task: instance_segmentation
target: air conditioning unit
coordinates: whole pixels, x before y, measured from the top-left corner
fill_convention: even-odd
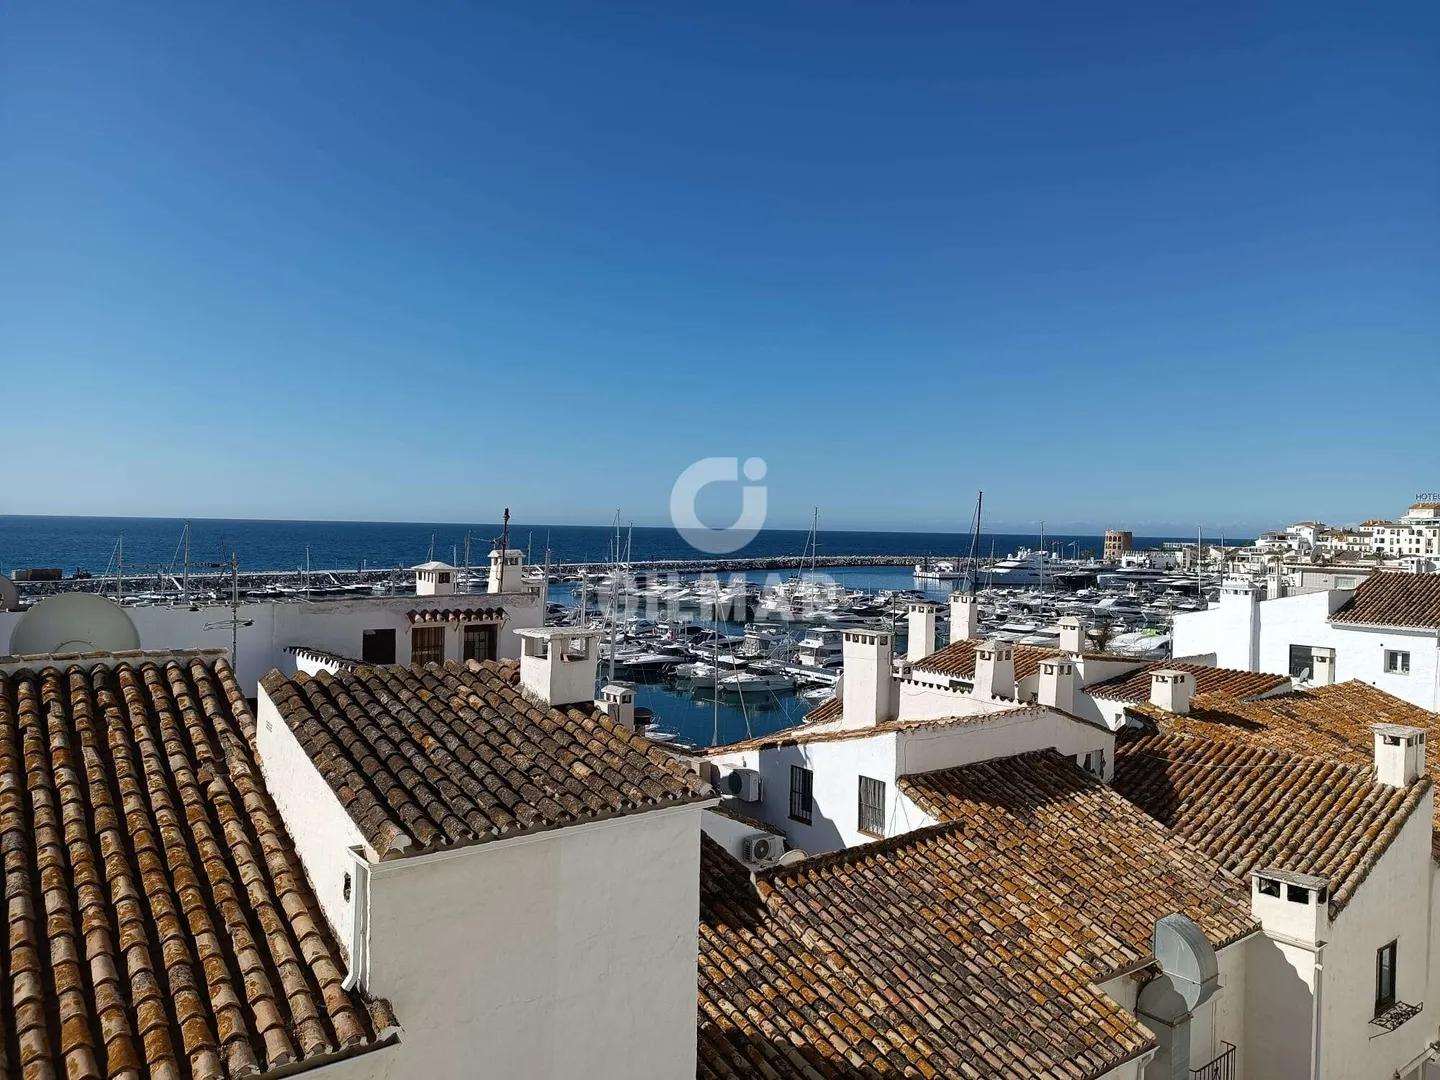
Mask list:
[[[724,793],[746,802],[760,802],[762,793],[761,777],[757,770],[742,768],[735,768],[721,771],[719,787]]]
[[[757,833],[745,838],[742,843],[742,860],[749,864],[768,864],[777,860],[784,852],[785,841],[783,837],[767,833]]]

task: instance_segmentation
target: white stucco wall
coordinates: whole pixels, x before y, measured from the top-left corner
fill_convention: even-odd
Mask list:
[[[1258,604],[1258,635],[1254,664],[1247,665],[1235,638],[1244,619],[1232,613],[1228,623],[1222,616],[1223,605],[1200,612],[1179,614],[1174,621],[1174,652],[1177,657],[1214,653],[1220,665],[1288,675],[1290,645],[1335,649],[1335,681],[1360,680],[1433,712],[1440,709],[1440,694],[1437,690],[1437,641],[1432,631],[1361,627],[1329,622],[1329,617],[1351,594],[1345,591],[1328,590],[1263,601]],[[1410,671],[1406,675],[1386,673],[1383,665],[1386,650],[1410,651]]]
[[[765,833],[766,831],[714,810],[705,810],[702,819],[702,827],[705,835],[725,849],[727,853],[737,860],[743,860],[743,847],[745,839]]]
[[[391,1001],[404,1030],[389,1076],[443,1080],[484,1076],[569,1080],[579,1077],[667,1080],[694,1076],[696,1047],[696,969],[701,805],[660,810],[432,855],[386,861],[371,867],[369,915],[369,989]]]
[[[512,594],[462,594],[432,597],[404,596],[242,603],[237,618],[252,625],[240,626],[234,635],[238,642],[237,676],[247,696],[254,696],[256,682],[275,667],[288,674],[296,670],[295,658],[285,652],[286,646],[301,645],[360,660],[364,630],[395,629],[397,663],[410,663],[410,624],[405,613],[411,609],[501,606],[507,615],[497,636],[497,650],[501,658],[518,658],[520,651],[515,629],[541,625],[544,608],[537,591]],[[143,649],[231,648],[231,609],[228,604],[207,604],[194,611],[185,605],[125,607],[139,634]],[[462,658],[462,623],[446,624],[446,657],[453,660]],[[9,636],[19,613],[0,613],[0,654],[8,649]]]
[[[1430,854],[1432,796],[1427,795],[1424,804],[1415,810],[1345,909],[1332,921],[1324,955],[1321,1039],[1322,1076],[1336,1080],[1386,1080],[1417,1056],[1435,1034],[1436,1006],[1430,1002],[1431,912],[1430,900],[1433,866]],[[1391,941],[1397,941],[1397,1000],[1412,1004],[1425,1004],[1425,1010],[1391,1033],[1370,1023],[1374,1013],[1376,951]]]
[[[883,732],[834,741],[818,741],[713,756],[717,766],[759,769],[762,779],[762,801],[744,804],[745,811],[783,831],[792,847],[815,855],[875,840],[858,829],[860,775],[886,782],[886,835],[902,830],[896,817],[896,733]],[[789,819],[791,765],[812,769],[813,812],[810,825]]]
[[[259,692],[256,718],[259,759],[265,782],[285,822],[309,880],[340,949],[350,963],[357,894],[354,880],[356,870],[350,849],[359,847],[373,860],[374,854],[350,817],[262,688]],[[345,896],[346,875],[351,875],[350,897]]]
[[[898,835],[934,822],[897,791],[899,777],[1050,747],[1072,756],[1095,750],[1105,750],[1107,766],[1113,769],[1114,741],[1112,733],[1049,711],[981,713],[962,724],[905,731],[884,731],[831,741],[820,740],[712,755],[709,759],[722,768],[741,767],[759,770],[762,780],[762,800],[745,806],[746,812],[784,831],[791,845],[813,855],[871,841],[876,838],[858,830],[859,777],[864,776],[886,782],[886,836]],[[789,819],[791,767],[796,765],[811,769],[814,807],[810,825]]]

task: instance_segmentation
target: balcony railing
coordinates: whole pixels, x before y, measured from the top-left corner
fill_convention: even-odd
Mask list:
[[[1221,1040],[1226,1049],[1218,1056],[1201,1067],[1190,1070],[1190,1080],[1234,1080],[1236,1073],[1236,1045]]]

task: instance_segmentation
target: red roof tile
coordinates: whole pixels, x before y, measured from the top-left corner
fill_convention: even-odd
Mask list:
[[[1440,628],[1440,574],[1412,574],[1382,571],[1372,574],[1359,584],[1348,601],[1330,616],[1331,621],[1340,623],[1429,629]]]
[[[382,858],[471,843],[708,798],[710,790],[697,776],[655,744],[620,727],[590,703],[555,709],[535,704],[521,694],[515,661],[470,661],[460,664],[358,666],[349,671],[287,678],[273,671],[262,681],[263,688],[371,846]]]
[[[344,965],[262,778],[254,752],[254,722],[226,661],[193,660],[31,668],[0,675],[0,858],[7,931],[0,943],[0,1075],[94,1077],[187,1077],[210,1080],[307,1067],[380,1045],[396,1025],[388,1006],[343,989]]]
[[[1329,882],[1332,913],[1342,910],[1432,785],[1427,776],[1403,789],[1378,783],[1373,770],[1242,742],[1214,740],[1183,735],[1146,735],[1117,742],[1115,789],[1238,876],[1267,867],[1322,877]]]
[[[1084,690],[1088,695],[1115,701],[1139,703],[1149,701],[1151,693],[1151,676],[1153,671],[1176,670],[1190,672],[1194,677],[1195,693],[1222,693],[1238,699],[1247,699],[1274,692],[1291,684],[1290,678],[1286,676],[1213,667],[1189,662],[1157,661],[1146,665],[1137,671],[1126,673],[1089,686]]]
[[[1097,1077],[1153,1046],[1152,1036],[1094,984],[1148,959],[1152,917],[1185,910],[1219,942],[1233,940],[1251,928],[1247,886],[1183,844],[1057,754],[1048,751],[909,779],[903,782],[952,820],[928,829],[758,874],[753,887],[748,873],[707,839],[703,852],[699,971],[700,1033],[697,1075],[704,1080],[753,1078],[980,1077],[1006,1080]]]

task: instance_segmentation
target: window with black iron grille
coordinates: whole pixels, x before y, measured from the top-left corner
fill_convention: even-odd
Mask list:
[[[433,663],[444,663],[445,627],[438,627],[416,627],[412,629],[411,652],[411,662],[417,664]]]
[[[1397,941],[1393,941],[1378,950],[1376,960],[1376,980],[1374,1014],[1378,1016],[1396,1003],[1396,977]]]
[[[792,764],[790,775],[790,799],[789,816],[791,820],[811,825],[813,813],[813,773],[810,769]]]
[[[859,783],[858,829],[868,835],[879,837],[884,835],[885,805],[885,782],[861,776]]]

